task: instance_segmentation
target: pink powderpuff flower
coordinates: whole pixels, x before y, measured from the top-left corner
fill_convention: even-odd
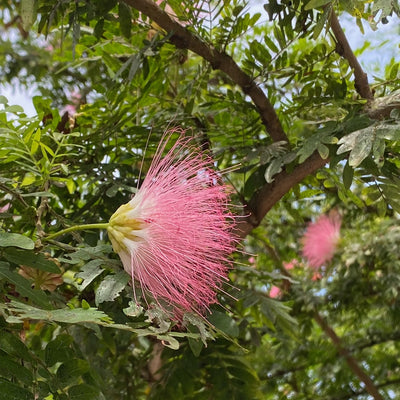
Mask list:
[[[269,295],[270,298],[277,298],[281,296],[281,289],[278,287],[273,285],[270,290]]]
[[[328,215],[323,215],[319,217],[317,221],[309,225],[302,239],[303,245],[303,256],[307,259],[310,266],[314,268],[319,268],[331,260],[336,250],[340,237],[341,217],[335,210]]]
[[[161,141],[142,186],[130,201],[120,207],[111,217],[108,228],[108,233],[114,249],[121,258],[125,271],[132,276],[133,286],[137,280],[143,290],[149,292],[162,309],[180,320],[184,312],[191,311],[202,314],[208,309],[210,304],[217,302],[216,291],[227,278],[227,272],[230,265],[229,255],[234,251],[237,240],[232,231],[233,216],[228,209],[229,193],[226,185],[222,184],[220,175],[212,169],[214,161],[199,150],[193,143],[193,139],[181,136],[163,158],[164,153],[172,133],[171,131]]]

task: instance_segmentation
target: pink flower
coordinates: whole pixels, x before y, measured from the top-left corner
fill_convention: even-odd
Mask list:
[[[8,211],[10,209],[11,205],[10,203],[6,203],[4,206],[0,207],[0,213],[4,213]]]
[[[65,112],[69,112],[67,113],[72,116],[76,114],[77,110],[81,103],[82,97],[82,95],[78,92],[74,90],[70,94],[70,104],[68,104],[62,109],[61,113],[64,114]]]
[[[334,211],[327,215],[320,216],[317,221],[309,225],[302,239],[303,245],[303,254],[311,267],[318,268],[331,260],[336,250],[340,236],[341,218],[339,214]]]
[[[276,298],[280,297],[281,293],[281,289],[280,288],[276,286],[272,286],[269,293],[269,297],[272,298]]]
[[[62,114],[66,112],[70,115],[75,115],[77,111],[77,106],[72,104],[67,104],[62,110]]]
[[[317,281],[322,279],[322,275],[320,273],[316,272],[314,272],[314,274],[312,276],[311,280],[313,281]]]
[[[286,270],[290,270],[294,268],[298,263],[299,262],[295,259],[294,259],[289,262],[283,262],[283,266]]]
[[[252,265],[256,264],[256,260],[254,256],[250,256],[248,259],[248,262]]]
[[[125,271],[132,276],[133,282],[138,281],[142,289],[150,293],[161,308],[180,319],[185,311],[192,311],[202,313],[207,310],[210,304],[217,302],[216,291],[227,278],[227,270],[231,262],[228,257],[235,249],[236,239],[232,232],[233,215],[228,211],[229,194],[226,186],[221,183],[221,177],[213,169],[213,160],[202,153],[193,143],[193,139],[181,136],[163,158],[171,133],[166,135],[159,146],[143,184],[134,197],[115,212],[109,222],[108,233],[114,249],[120,255]]]

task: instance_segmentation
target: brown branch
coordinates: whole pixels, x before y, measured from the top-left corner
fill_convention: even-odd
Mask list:
[[[288,139],[284,131],[274,108],[262,90],[251,77],[244,72],[229,55],[224,52],[219,51],[209,44],[205,42],[174,20],[152,0],[124,0],[128,5],[133,7],[147,16],[156,23],[169,34],[171,34],[170,40],[177,48],[186,48],[197,54],[209,62],[214,69],[219,69],[228,75],[232,80],[236,84],[242,89],[244,93],[250,97],[257,108],[262,121],[271,137],[274,141],[286,141],[288,144]]]
[[[249,234],[251,230],[258,226],[264,217],[273,206],[294,186],[302,181],[306,177],[325,165],[330,160],[321,158],[317,151],[303,163],[299,165],[291,172],[283,171],[275,176],[274,182],[266,184],[257,192],[253,195],[245,210],[243,219],[238,221],[237,228],[237,234],[243,238]]]
[[[373,94],[369,85],[368,80],[367,74],[363,70],[352,50],[345,34],[334,11],[332,9],[330,17],[330,25],[337,42],[336,51],[339,55],[345,58],[348,62],[354,73],[355,87],[360,96],[369,101],[373,101]]]
[[[365,384],[365,390],[376,400],[383,400],[383,398],[372,380],[360,366],[357,360],[354,358],[349,349],[343,346],[341,340],[333,329],[316,309],[315,310],[313,316],[314,319],[324,332],[331,340],[340,355],[344,358],[352,372],[357,376],[359,380]],[[267,244],[269,253],[272,253],[275,261],[283,273],[282,263],[274,248]],[[287,285],[288,281],[283,278],[282,285],[282,289],[287,291],[291,288]],[[285,270],[283,274],[289,278],[293,278],[289,271]]]
[[[383,400],[383,398],[372,380],[365,372],[360,366],[355,358],[351,355],[350,351],[343,346],[340,339],[337,335],[335,331],[331,328],[323,317],[316,311],[314,314],[314,318],[315,320],[324,332],[331,340],[335,346],[339,354],[343,356],[349,367],[353,372],[365,385],[365,390],[376,400]]]
[[[354,399],[354,398],[365,394],[369,392],[365,389],[357,391],[354,391],[350,394],[340,395],[342,396],[335,395],[335,397],[329,397],[329,400],[349,400]],[[382,388],[387,386],[391,386],[400,383],[400,379],[392,379],[394,380],[389,380],[378,385],[377,386],[376,384],[377,388]]]
[[[381,97],[377,98],[372,102],[368,104],[367,109],[368,116],[372,119],[376,119],[380,120],[389,117],[392,111],[396,109],[400,111],[400,91],[396,90],[388,95]]]

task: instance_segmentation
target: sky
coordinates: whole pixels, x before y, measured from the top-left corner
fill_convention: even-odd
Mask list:
[[[365,21],[363,24],[365,32],[364,35],[355,24],[354,18],[345,13],[339,18],[342,24],[353,51],[362,48],[366,40],[370,43],[369,47],[358,57],[364,69],[367,73],[369,77],[369,81],[372,82],[374,76],[383,77],[384,72],[382,68],[393,58],[400,62],[399,40],[400,32],[400,21],[397,17],[389,18],[389,23],[385,25],[379,23],[377,31],[373,31]],[[10,86],[4,87],[0,86],[0,93],[8,98],[10,105],[16,104],[21,105],[29,116],[35,115],[35,110],[32,103],[32,97],[36,94],[34,86],[28,89],[15,86]],[[264,1],[258,0],[254,0],[254,10],[261,12],[266,18],[266,13],[263,8]],[[396,41],[392,39],[396,37]]]

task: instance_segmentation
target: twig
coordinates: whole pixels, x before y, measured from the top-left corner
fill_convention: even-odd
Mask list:
[[[9,188],[5,185],[1,183],[0,184],[0,190],[10,194],[16,198],[25,208],[29,208],[30,207],[29,205],[19,193]]]
[[[336,15],[332,9],[330,17],[330,25],[333,33],[337,41],[336,52],[347,60],[354,73],[355,87],[360,96],[369,101],[369,102],[373,100],[373,94],[369,85],[368,80],[367,74],[363,70],[361,66],[353,52]]]
[[[203,41],[181,25],[175,21],[152,0],[123,0],[129,5],[141,12],[155,22],[169,34],[171,34],[170,40],[176,47],[188,49],[202,57],[209,62],[214,69],[218,69],[224,72],[231,78],[233,82],[240,86],[244,93],[250,97],[257,108],[262,121],[271,137],[274,141],[282,141],[289,142],[274,108],[264,93],[252,78],[243,71],[229,55],[224,52],[219,51],[209,44]]]
[[[335,397],[329,397],[329,400],[350,400],[367,393],[369,392],[365,389],[357,391],[354,391],[350,394],[340,395],[342,396],[335,395]],[[382,388],[388,386],[394,385],[400,383],[400,379],[392,379],[394,380],[389,380],[378,385],[377,386],[378,388]]]
[[[315,320],[324,332],[331,340],[335,346],[339,354],[343,356],[349,367],[353,372],[365,385],[365,390],[376,400],[383,400],[383,398],[372,380],[365,372],[360,366],[355,358],[351,355],[350,351],[343,346],[340,339],[337,335],[335,331],[331,328],[323,317],[315,310],[314,317]]]

